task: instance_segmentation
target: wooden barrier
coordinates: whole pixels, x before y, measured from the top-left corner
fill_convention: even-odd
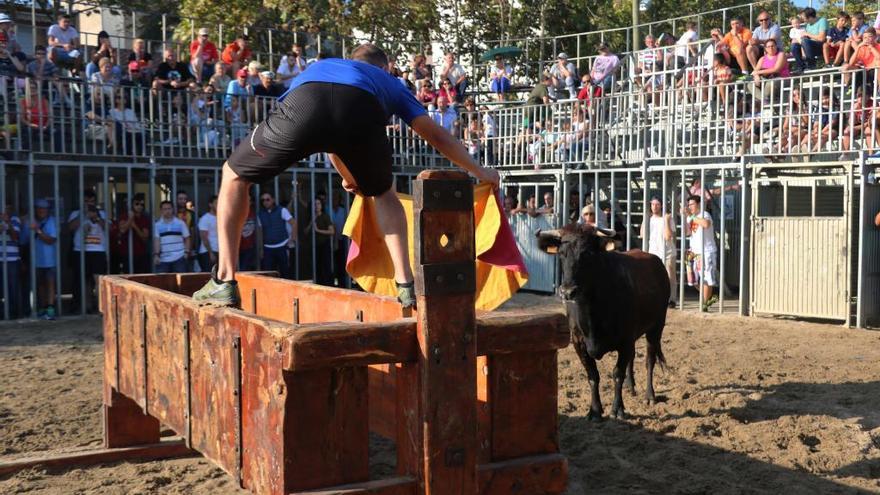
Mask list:
[[[104,316],[104,442],[107,449],[156,444],[162,424],[182,437],[186,445],[210,459],[250,490],[262,494],[457,494],[562,493],[567,482],[567,460],[559,453],[557,429],[557,349],[568,346],[567,322],[562,314],[526,312],[474,314],[474,239],[472,187],[463,174],[428,172],[415,181],[417,317],[403,317],[399,304],[392,298],[274,278],[265,274],[238,274],[242,309],[199,307],[189,297],[207,278],[202,274],[111,276],[101,278],[101,306]],[[397,476],[382,480],[369,480],[369,430],[395,441],[397,457]]]

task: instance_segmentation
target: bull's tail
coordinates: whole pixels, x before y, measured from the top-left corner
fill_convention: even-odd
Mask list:
[[[661,345],[663,331],[665,324],[665,312],[663,317],[654,330],[646,335],[646,339],[654,351],[657,364],[658,362],[665,373],[667,370],[667,363],[662,350],[662,343]]]
[[[667,364],[664,353],[663,355],[660,339],[658,338],[654,346],[656,359],[660,366],[665,373],[667,370]]]

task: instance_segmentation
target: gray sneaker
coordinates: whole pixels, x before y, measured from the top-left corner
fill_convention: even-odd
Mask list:
[[[416,298],[414,290],[414,282],[410,282],[408,283],[396,283],[398,294],[398,300],[403,308],[416,308]]]
[[[212,271],[211,276],[207,283],[200,289],[193,294],[193,298],[197,303],[219,306],[232,306],[239,307],[240,301],[238,286],[236,281],[221,281],[216,278],[216,265]]]

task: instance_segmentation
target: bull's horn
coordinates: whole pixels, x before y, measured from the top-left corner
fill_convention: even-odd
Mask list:
[[[616,231],[612,229],[602,228],[597,228],[597,234],[602,237],[612,237],[616,236]]]
[[[547,230],[540,230],[540,229],[535,232],[536,237],[542,237],[561,238],[562,234],[561,230],[557,229]]]

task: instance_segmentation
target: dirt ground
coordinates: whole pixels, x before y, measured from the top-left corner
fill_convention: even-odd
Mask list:
[[[585,371],[570,347],[559,354],[559,400],[561,449],[570,462],[569,494],[596,493],[625,494],[880,493],[880,332],[858,331],[835,326],[791,321],[671,312],[662,343],[670,367],[654,377],[660,403],[651,408],[644,403],[644,343],[640,345],[636,368],[638,397],[626,395],[627,421],[588,422],[589,392]],[[0,456],[22,456],[35,451],[100,445],[101,333],[98,317],[57,322],[0,323]],[[0,479],[0,493],[115,494],[151,493],[172,494],[244,494],[227,475],[201,458],[120,464],[58,472],[33,469]],[[603,404],[610,411],[613,356],[600,362]],[[523,294],[508,302],[509,307],[556,305],[556,299]],[[373,445],[380,453],[373,472],[391,472],[392,467],[379,440]]]

